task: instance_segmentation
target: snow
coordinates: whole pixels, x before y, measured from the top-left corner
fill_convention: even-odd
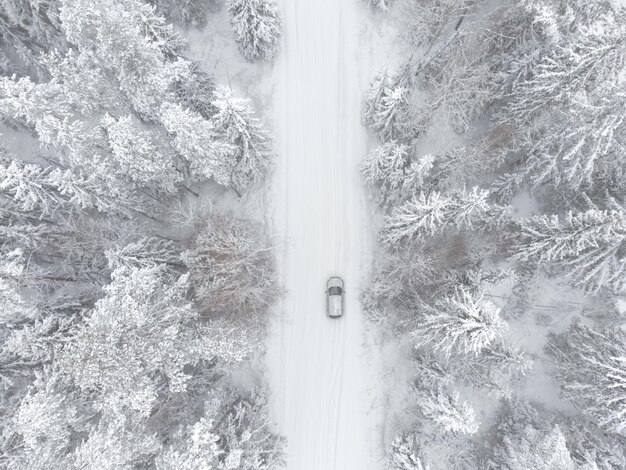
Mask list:
[[[383,415],[380,352],[366,346],[373,338],[360,307],[359,294],[367,284],[373,231],[358,168],[359,162],[366,153],[367,135],[360,122],[361,97],[378,64],[371,64],[368,46],[361,44],[359,19],[364,16],[364,7],[356,0],[284,0],[282,5],[285,27],[281,48],[274,70],[276,82],[273,115],[278,160],[275,171],[272,199],[274,207],[273,222],[274,232],[286,242],[279,261],[280,274],[285,284],[285,293],[277,309],[269,340],[267,361],[271,392],[270,406],[280,432],[287,437],[287,468],[293,470],[359,470],[378,469],[383,466],[381,440]],[[342,276],[346,286],[344,318],[332,320],[325,315],[326,280],[333,275]]]

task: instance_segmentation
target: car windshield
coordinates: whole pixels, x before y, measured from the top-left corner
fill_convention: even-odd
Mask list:
[[[328,293],[329,291],[329,295],[341,295],[342,293],[342,289],[339,287],[330,287]]]

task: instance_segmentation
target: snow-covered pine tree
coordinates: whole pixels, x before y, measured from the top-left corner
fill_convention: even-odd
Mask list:
[[[205,414],[194,424],[181,429],[171,445],[164,448],[156,460],[156,470],[194,470],[200,468],[241,469],[260,470],[278,468],[283,464],[282,451],[282,439],[270,430],[265,400],[258,393],[253,393],[248,396],[239,396],[232,392],[226,392],[226,396],[220,399],[217,407],[205,402]]]
[[[105,287],[106,296],[98,301],[81,328],[74,335],[59,359],[59,365],[77,387],[84,392],[93,394],[95,406],[104,416],[149,416],[160,395],[165,390],[172,392],[184,391],[189,377],[183,370],[186,364],[195,363],[191,353],[192,333],[190,322],[197,314],[185,298],[188,288],[187,275],[174,281],[161,265],[143,269],[120,268],[113,272],[111,284]]]
[[[142,426],[131,427],[125,424],[123,419],[119,420],[112,420],[100,419],[99,423],[90,429],[88,438],[81,443],[71,455],[73,468],[78,468],[92,470],[98,469],[105,470],[128,470],[147,465],[162,446],[153,434]]]
[[[263,128],[258,120],[254,115],[250,100],[234,97],[231,90],[226,87],[218,87],[215,92],[215,97],[212,103],[216,111],[210,121],[216,136],[220,141],[225,142],[236,149],[230,177],[230,185],[236,192],[240,193],[253,183],[261,180],[273,157],[269,135]]]
[[[429,466],[425,464],[417,437],[415,434],[398,435],[393,441],[389,453],[389,462],[392,470],[428,470]]]
[[[15,53],[25,62],[31,65],[38,66],[40,55],[54,49],[64,51],[67,47],[66,40],[61,29],[60,10],[61,3],[57,0],[0,0],[0,37],[2,38],[3,48],[7,48],[10,53]]]
[[[565,418],[560,426],[566,438],[571,457],[580,469],[588,470],[620,470],[626,467],[626,436],[604,432],[588,420],[577,416]]]
[[[546,54],[537,61],[523,75],[529,78],[519,82],[512,89],[504,111],[502,115],[518,124],[527,123],[540,114],[551,108],[562,106],[582,98],[588,93],[594,94],[594,88],[603,83],[613,83],[618,84],[623,82],[623,72],[626,61],[626,46],[622,40],[626,32],[625,11],[605,1],[596,2],[602,13],[586,19],[580,18],[590,11],[577,0],[569,7],[569,21],[579,21],[580,25],[565,37],[560,37],[561,33],[554,33],[559,44],[542,50]],[[540,12],[545,15],[539,20],[546,24],[545,13],[552,13],[552,24],[559,24],[559,7],[547,7],[535,8],[534,13]]]
[[[187,108],[198,113],[205,119],[210,119],[215,112],[212,102],[214,97],[215,85],[213,80],[209,74],[203,70],[198,62],[192,62],[190,65],[190,74],[184,76],[173,84],[173,91],[178,101],[183,108]]]
[[[411,335],[419,345],[431,344],[434,349],[441,351],[448,356],[453,353],[472,354],[476,356],[485,348],[500,338],[507,325],[501,318],[499,314],[500,309],[492,302],[484,298],[483,293],[473,294],[464,288],[459,288],[455,295],[439,300],[433,305],[422,304],[421,311],[422,315],[413,328]]]
[[[419,242],[451,229],[455,230],[484,231],[490,230],[507,222],[509,217],[509,207],[489,203],[490,192],[475,187],[470,191],[464,191],[445,195],[434,190],[428,194],[421,193],[410,200],[395,208],[391,214],[385,218],[384,226],[380,236],[381,243],[390,248],[396,248],[404,243]]]
[[[168,154],[156,144],[158,137],[157,133],[142,129],[138,121],[129,115],[116,119],[106,113],[101,122],[115,163],[121,173],[126,175],[134,183],[140,187],[159,190],[168,193],[175,193],[182,178],[180,171],[175,167],[174,155]]]
[[[235,37],[242,55],[249,61],[254,61],[258,60],[271,61],[276,54],[279,45],[279,41],[282,31],[282,19],[278,3],[274,0],[229,0],[228,8]]]
[[[569,452],[565,438],[559,427],[555,425],[546,430],[542,430],[529,424],[522,428],[515,435],[504,435],[503,440],[503,447],[496,449],[494,458],[490,468],[497,469],[504,468],[512,470],[526,470],[530,468],[540,470],[573,470],[577,468],[574,463]]]
[[[105,252],[110,268],[114,270],[120,267],[135,268],[147,268],[156,265],[161,265],[173,269],[177,269],[182,267],[182,263],[180,260],[180,249],[177,243],[160,237],[150,236],[144,236],[129,243],[116,244]]]
[[[237,148],[228,143],[217,140],[214,126],[199,114],[174,103],[164,103],[161,108],[161,121],[168,132],[172,137],[172,145],[187,164],[193,177],[200,180],[213,179],[219,184],[228,188],[231,184],[231,173],[235,163],[235,156]]]
[[[621,329],[593,330],[575,322],[567,332],[557,335],[551,335],[548,350],[555,359],[557,377],[560,382],[563,395],[578,404],[587,415],[599,426],[611,432],[626,434],[626,333]]]
[[[361,165],[361,174],[366,184],[378,192],[378,203],[383,206],[396,204],[412,196],[423,188],[433,166],[434,156],[427,154],[418,159],[413,159],[411,146],[391,141],[381,145],[368,155]]]
[[[206,24],[208,10],[218,2],[218,0],[150,0],[154,4],[159,8],[163,15],[172,21],[184,25],[192,25],[198,28],[203,28]]]
[[[604,287],[620,292],[626,289],[626,265],[623,258],[623,245],[626,238],[626,219],[621,211],[591,209],[584,212],[569,212],[561,217],[554,215],[540,215],[521,220],[518,232],[514,235],[513,258],[518,261],[557,266],[564,276],[574,284],[583,287],[586,291],[595,292]]]
[[[119,88],[138,113],[146,119],[157,120],[160,105],[166,99],[172,85],[190,72],[190,62],[178,56],[181,42],[173,29],[157,11],[155,7],[140,0],[105,0],[95,3],[89,0],[63,0],[60,17],[68,40],[83,53],[92,53],[100,65],[117,79]]]
[[[410,91],[404,78],[406,71],[402,70],[394,74],[383,68],[374,78],[365,96],[365,102],[362,117],[364,124],[371,128],[383,142],[394,140],[401,142],[410,141],[414,136],[410,129],[408,114],[408,106]]]
[[[418,387],[414,387],[417,406],[425,417],[431,420],[447,432],[465,434],[473,434],[477,432],[479,427],[473,408],[465,402],[460,401],[458,394],[451,394],[441,388],[434,390],[426,390]]]

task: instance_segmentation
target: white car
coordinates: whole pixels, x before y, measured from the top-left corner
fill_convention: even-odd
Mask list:
[[[340,318],[343,314],[344,281],[339,277],[330,277],[327,282],[327,316],[331,318]]]

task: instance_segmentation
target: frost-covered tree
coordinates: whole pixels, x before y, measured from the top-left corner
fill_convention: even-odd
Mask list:
[[[392,441],[389,458],[391,469],[396,470],[428,470],[429,466],[425,463],[421,454],[421,450],[416,434],[399,435]]]
[[[201,65],[197,62],[192,62],[190,66],[190,74],[182,77],[173,85],[174,94],[179,102],[182,106],[198,113],[205,119],[209,119],[215,112],[212,102],[214,97],[215,84],[211,76],[202,69]]]
[[[384,142],[392,140],[403,141],[409,141],[414,137],[408,117],[408,107],[410,91],[406,82],[404,69],[394,74],[383,68],[374,78],[365,96],[365,102],[362,117],[364,124],[373,129],[379,138]]]
[[[395,208],[391,214],[386,217],[380,240],[386,247],[394,247],[406,242],[419,242],[449,230],[486,231],[503,224],[509,219],[509,208],[495,204],[489,202],[490,191],[473,188],[472,190],[454,193],[447,195],[434,191],[428,194],[421,193],[410,200]]]
[[[540,470],[573,470],[577,468],[569,453],[564,436],[559,427],[555,425],[547,430],[541,430],[531,425],[526,425],[517,434],[503,436],[503,447],[496,450],[495,462],[491,468],[499,468],[513,470],[535,469]]]
[[[156,11],[155,7],[138,0],[123,1],[117,0],[106,0],[96,3],[86,0],[64,0],[60,17],[68,40],[84,53],[91,52],[103,67],[117,79],[120,89],[138,113],[150,119],[157,118],[160,105],[165,100],[171,86],[188,72],[190,67],[188,60],[175,56],[180,47],[180,41],[174,32],[173,27]]]
[[[156,188],[169,193],[175,193],[177,184],[183,179],[175,166],[173,156],[163,151],[157,144],[158,137],[156,133],[142,129],[137,120],[128,115],[116,119],[107,114],[102,120],[102,125],[109,145],[116,164],[122,173],[128,175],[129,179],[139,186],[151,188]]]
[[[266,405],[262,397],[256,394],[241,397],[231,394],[224,401],[222,406],[214,407],[205,402],[205,414],[199,421],[181,431],[172,445],[165,448],[156,460],[156,470],[192,470],[200,468],[273,470],[282,464],[282,440],[270,431]]]
[[[183,108],[179,104],[164,103],[161,109],[161,121],[168,132],[172,137],[172,144],[177,151],[188,164],[193,176],[197,179],[208,179],[213,178],[217,183],[227,187],[231,185],[231,173],[235,163],[235,156],[236,148],[225,142],[217,140],[214,126],[199,114]]]
[[[566,418],[560,426],[566,437],[568,449],[572,458],[578,467],[585,470],[618,470],[626,467],[626,437],[615,434],[608,434],[603,432],[587,420],[577,417]]]
[[[151,2],[158,6],[165,16],[173,22],[185,25],[191,25],[200,28],[206,25],[208,10],[217,3],[218,0],[151,0]]]
[[[225,142],[236,149],[230,175],[230,186],[239,193],[255,182],[261,180],[273,157],[269,135],[262,127],[258,119],[253,116],[253,111],[250,100],[234,97],[231,90],[226,87],[217,87],[213,104],[216,110],[210,121],[216,136],[220,141]]]
[[[92,393],[96,397],[97,407],[105,414],[124,414],[126,410],[132,410],[143,416],[149,416],[159,395],[163,390],[184,391],[189,377],[183,370],[186,364],[195,362],[189,352],[192,345],[192,332],[188,323],[197,316],[185,298],[188,287],[186,275],[172,282],[160,266],[141,269],[118,268],[112,275],[112,283],[105,288],[106,296],[98,301],[82,327],[77,331],[60,358],[61,367],[77,386],[86,393]]]
[[[101,421],[89,434],[88,439],[82,442],[72,454],[73,467],[88,470],[132,470],[150,461],[160,448],[160,444],[156,438],[148,432],[141,429],[126,429],[123,422],[116,421],[106,422]]]
[[[473,434],[478,431],[479,425],[472,407],[465,402],[460,401],[458,394],[451,394],[443,389],[431,390],[426,390],[415,386],[414,391],[416,398],[416,404],[424,416],[432,421],[447,432],[465,434]]]
[[[626,430],[626,335],[622,329],[606,330],[594,330],[576,323],[565,333],[551,336],[549,351],[556,360],[556,370],[563,395],[576,403],[601,427],[608,431],[625,434]]]
[[[428,176],[433,167],[433,155],[425,155],[418,159],[412,158],[411,146],[400,144],[394,141],[390,141],[376,148],[363,162],[361,166],[361,174],[366,184],[371,188],[377,190],[379,194],[378,201],[381,205],[389,205],[398,203],[414,195],[423,187]]]
[[[226,314],[244,313],[254,314],[263,310],[273,299],[276,292],[276,279],[271,248],[264,244],[260,236],[259,228],[247,221],[229,216],[212,215],[203,223],[196,227],[194,236],[190,237],[180,258],[189,270],[190,280],[195,290],[198,299],[207,310]]]
[[[229,0],[228,8],[235,37],[242,55],[249,61],[254,61],[258,60],[271,61],[276,54],[279,45],[279,41],[282,31],[282,19],[278,3],[274,0]]]
[[[65,50],[67,46],[65,38],[61,30],[61,24],[59,16],[61,3],[57,0],[1,0],[0,5],[0,34],[3,44],[3,48],[8,46],[12,52],[17,53],[21,59],[32,65],[37,65],[41,54],[52,49]]]
[[[180,248],[175,242],[161,238],[152,236],[145,236],[128,243],[116,244],[105,252],[110,268],[115,269],[120,267],[135,268],[145,268],[152,267],[156,265],[166,266],[172,268],[179,268],[183,266],[180,260]]]
[[[626,288],[626,268],[623,261],[623,246],[626,235],[626,220],[621,211],[591,209],[584,212],[568,212],[563,217],[543,215],[535,216],[520,221],[518,232],[514,235],[513,256],[515,260],[557,266],[569,281],[593,293],[604,287],[620,292]]]
[[[617,89],[611,84],[602,96],[591,96],[573,102],[564,109],[555,110],[550,116],[529,127],[518,137],[516,154],[523,155],[522,164],[515,167],[513,172],[507,173],[497,183],[498,191],[504,196],[510,196],[523,187],[527,187],[536,192],[546,186],[553,187],[565,191],[577,191],[584,189],[593,192],[607,185],[624,184],[624,178],[621,171],[623,160],[620,150],[626,140],[626,122],[619,112],[626,103],[626,95]]]
[[[460,287],[456,295],[442,299],[433,305],[424,304],[421,309],[422,315],[413,328],[411,335],[419,344],[431,344],[435,350],[440,350],[448,356],[454,352],[477,355],[485,348],[495,341],[499,339],[506,328],[506,324],[499,315],[500,309],[492,302],[484,298],[483,294],[474,294]]]

